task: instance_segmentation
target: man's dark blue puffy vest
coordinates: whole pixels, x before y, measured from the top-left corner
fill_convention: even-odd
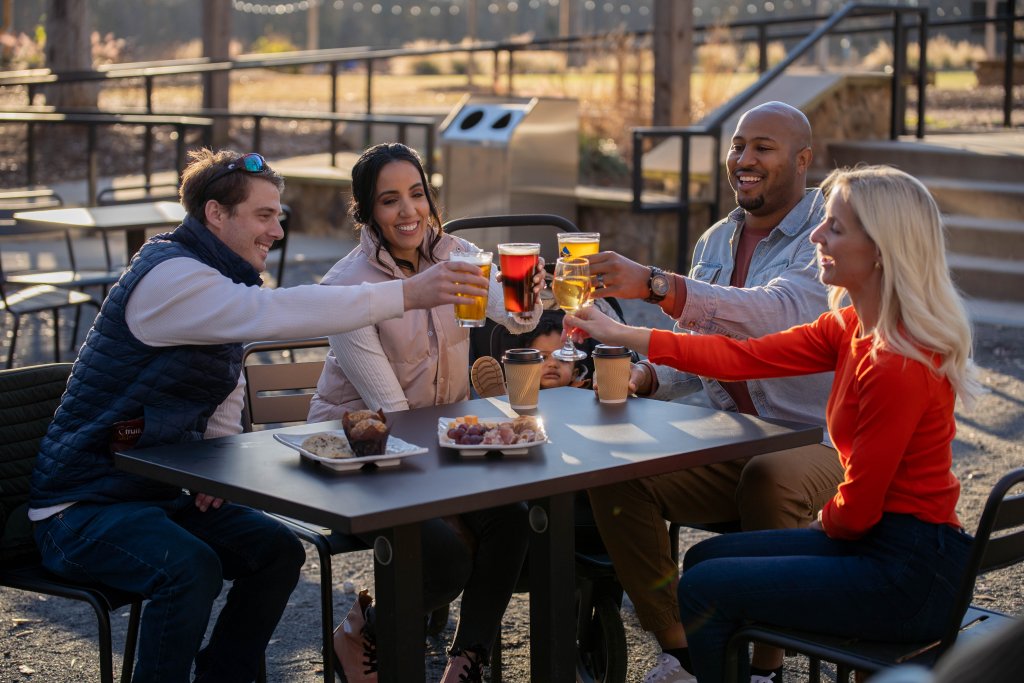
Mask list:
[[[155,266],[171,258],[189,257],[210,266],[237,283],[251,286],[262,284],[257,271],[212,234],[204,225],[189,216],[174,232],[151,238],[133,259],[129,267],[107,296],[73,367],[66,392],[43,441],[32,476],[30,506],[37,509],[72,501],[109,502],[165,499],[177,495],[178,489],[115,469],[110,448],[113,424],[143,418],[145,427],[135,447],[156,446],[201,439],[210,416],[237,385],[241,368],[241,344],[151,347],[134,338],[125,320],[126,303],[138,281]]]

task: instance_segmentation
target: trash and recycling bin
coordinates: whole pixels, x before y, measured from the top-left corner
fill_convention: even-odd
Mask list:
[[[443,179],[442,201],[447,218],[524,213],[551,213],[576,221],[579,148],[578,143],[579,120],[578,101],[571,99],[539,98],[500,98],[469,95],[463,99],[441,125],[440,141]],[[466,232],[466,238],[488,249],[511,236],[505,228]],[[545,243],[554,239],[550,230],[537,229],[535,237],[529,228],[516,228],[515,239]]]

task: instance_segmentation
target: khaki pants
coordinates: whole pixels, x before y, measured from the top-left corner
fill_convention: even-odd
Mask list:
[[[805,527],[834,495],[843,475],[836,451],[821,444],[757,456],[753,458],[695,468],[589,490],[594,517],[619,579],[634,605],[640,622],[645,630],[657,632],[678,623],[680,619],[677,598],[678,569],[671,556],[665,520],[682,524],[719,523],[739,520],[744,530]]]

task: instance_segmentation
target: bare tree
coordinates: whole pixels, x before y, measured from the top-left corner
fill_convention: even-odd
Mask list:
[[[92,69],[92,59],[90,37],[91,22],[87,0],[47,0],[46,27],[46,57],[49,68],[54,72],[88,71]],[[46,93],[47,103],[59,107],[94,107],[98,105],[99,86],[97,82],[84,81],[72,84],[52,86]]]

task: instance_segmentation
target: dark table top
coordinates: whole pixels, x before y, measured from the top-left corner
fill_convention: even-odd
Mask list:
[[[755,417],[645,399],[632,399],[621,405],[601,405],[590,391],[562,388],[542,391],[537,415],[543,418],[550,443],[530,449],[526,455],[491,455],[470,458],[437,443],[438,418],[474,414],[484,418],[501,417],[508,407],[502,399],[484,399],[389,414],[393,435],[430,450],[427,454],[407,458],[397,467],[337,472],[301,458],[297,452],[273,440],[273,430],[117,454],[117,467],[195,490],[313,522],[348,533],[360,533],[466,511],[559,494],[605,484],[820,442],[821,427],[793,424],[776,424]],[[341,427],[339,421],[285,428],[277,431],[302,434]]]

